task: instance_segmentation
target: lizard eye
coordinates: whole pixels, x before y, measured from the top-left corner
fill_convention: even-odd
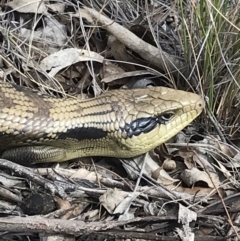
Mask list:
[[[166,112],[168,113],[164,113],[156,117],[155,116],[143,118],[140,118],[136,119],[129,124],[125,124],[124,128],[123,129],[127,134],[129,137],[141,135],[139,134],[143,133],[147,133],[151,131],[155,128],[157,124],[164,124],[168,122],[174,115],[174,113],[172,112]]]
[[[165,113],[159,116],[158,118],[159,122],[164,124],[165,123],[169,121],[170,119],[171,121],[171,119],[174,115],[174,113],[170,112],[169,113]]]

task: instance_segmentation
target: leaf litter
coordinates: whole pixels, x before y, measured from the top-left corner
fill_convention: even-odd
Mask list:
[[[73,162],[26,167],[6,161],[0,162],[1,170],[0,205],[1,209],[0,230],[6,232],[2,234],[2,240],[40,240],[35,233],[39,233],[49,241],[51,236],[58,240],[184,240],[231,240],[224,238],[237,232],[239,225],[231,226],[231,215],[239,212],[238,192],[239,184],[239,150],[232,145],[226,144],[205,130],[204,135],[199,127],[200,118],[162,146],[155,149],[145,155],[128,160],[109,158],[82,158]],[[62,96],[73,96],[77,98],[90,98],[110,89],[127,88],[144,88],[154,85],[159,85],[197,90],[194,80],[185,81],[189,75],[188,68],[184,62],[181,38],[181,15],[174,2],[167,4],[160,2],[139,4],[134,1],[121,1],[116,8],[114,0],[105,5],[104,1],[90,3],[85,1],[77,3],[64,1],[60,2],[19,0],[4,3],[1,14],[1,78],[22,85],[30,87],[51,95]],[[14,172],[14,177],[9,176]]]

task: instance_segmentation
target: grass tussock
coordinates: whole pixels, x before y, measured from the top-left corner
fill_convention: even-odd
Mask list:
[[[223,131],[230,136],[239,129],[239,101],[240,73],[240,34],[239,3],[234,3],[234,1],[227,1],[215,0],[209,1],[202,0],[198,1],[179,1],[183,22],[182,36],[185,60],[190,63],[193,68],[191,73],[196,75],[198,80],[202,88],[202,90],[208,98],[208,105],[209,109],[221,126]],[[190,12],[186,11],[187,8]]]

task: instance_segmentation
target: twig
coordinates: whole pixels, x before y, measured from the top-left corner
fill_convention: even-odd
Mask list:
[[[184,63],[182,58],[171,55],[165,52],[161,48],[157,48],[149,44],[124,27],[105,16],[95,10],[90,8],[84,7],[85,8],[80,10],[80,14],[88,20],[91,24],[96,24],[95,20],[101,24],[104,29],[108,30],[112,34],[122,43],[126,46],[140,55],[144,59],[148,62],[164,70],[167,70],[171,72],[179,71],[179,69],[184,69]]]
[[[31,168],[25,167],[20,165],[4,159],[0,159],[0,168],[3,169],[9,169],[13,171],[19,175],[26,178],[31,181],[35,182],[35,183],[40,185],[46,188],[53,194],[57,194],[61,197],[64,198],[67,196],[63,188],[59,186],[57,186],[52,182],[37,174]]]

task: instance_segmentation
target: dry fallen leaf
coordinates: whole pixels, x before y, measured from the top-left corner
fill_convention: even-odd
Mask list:
[[[40,0],[14,0],[12,1],[5,4],[5,5],[10,7],[16,11],[20,12],[21,13],[35,13],[42,14],[47,12],[47,9],[44,3],[44,1]]]
[[[144,163],[143,172],[146,176],[152,176],[152,174],[155,170],[159,168],[159,165],[153,160],[149,154],[150,153],[147,153],[143,156],[139,156],[131,159],[123,160],[122,161],[123,166],[126,171],[131,179],[134,180],[135,180],[139,177],[139,173],[142,168],[143,163]]]
[[[180,221],[183,225],[181,229],[180,228],[176,228],[176,230],[178,234],[182,241],[194,241],[194,239],[195,235],[194,234],[192,228],[191,228],[189,223],[192,221],[196,221],[197,217],[197,214],[194,212],[185,207],[180,204],[179,205],[178,221],[180,224]]]
[[[134,215],[133,214],[129,212],[129,209],[132,203],[140,193],[139,192],[135,192],[133,193],[132,193],[122,200],[123,201],[119,203],[119,204],[115,209],[113,213],[114,214],[123,214],[125,215],[121,217],[121,221],[122,220],[126,218],[132,217],[133,219]]]
[[[105,63],[104,61],[103,67],[100,72],[102,80],[101,81],[101,82],[108,83],[108,81],[104,81],[104,78],[109,79],[107,78],[111,78],[112,75],[116,75],[117,76],[122,73],[126,73],[125,72],[122,68],[115,64],[107,61]],[[111,83],[111,80],[110,81]]]
[[[96,175],[96,173],[95,172],[91,172],[85,169],[85,168],[81,168],[79,169],[69,178],[74,179],[84,179],[88,180],[92,182],[97,182],[99,179],[100,177],[101,179],[100,175]]]
[[[97,221],[99,221],[99,216],[100,218],[99,210],[97,209],[93,209],[95,210],[91,210],[87,212],[83,213],[81,219],[84,220],[86,219],[87,220],[90,222]]]
[[[65,8],[65,4],[59,2],[59,3],[46,4],[46,6],[50,9],[55,12],[62,13],[64,12]]]
[[[197,213],[193,211],[186,207],[185,207],[179,203],[178,220],[178,222],[183,224],[184,225],[191,223],[192,221],[196,221],[197,217]]]
[[[153,178],[158,181],[157,182],[167,186],[168,185],[170,185],[176,182],[177,182],[181,181],[178,179],[174,179],[163,169],[161,168],[163,167],[159,167],[159,168],[155,170],[152,174],[152,178]]]
[[[71,208],[71,204],[68,200],[64,200],[58,197],[55,197],[54,199],[57,204],[59,209],[64,209],[65,210]]]
[[[184,159],[184,164],[188,167],[186,168],[190,169],[196,166],[196,165],[193,161],[194,152],[190,150],[186,149],[188,148],[184,148],[179,151],[179,155]]]
[[[68,49],[61,50],[48,56],[41,61],[40,66],[44,71],[48,73],[50,77],[54,77],[58,72],[64,68],[71,66],[73,64],[84,61],[94,61],[102,63],[104,59],[102,56],[94,52],[85,50],[83,49],[72,48],[68,48]]]
[[[47,18],[42,20],[44,23],[44,27],[34,31],[31,29],[24,28],[24,27],[20,29],[20,34],[22,38],[27,39],[31,39],[35,46],[39,48],[43,51],[39,53],[37,51],[34,57],[38,60],[39,60],[39,55],[42,59],[42,56],[46,56],[46,54],[54,53],[60,50],[62,47],[67,41],[67,27],[59,22],[55,19],[50,20]],[[44,51],[44,55],[42,52]]]
[[[136,69],[134,63],[136,62],[134,58],[130,55],[127,52],[125,47],[121,42],[116,39],[111,44],[111,52],[114,58],[123,62],[121,63],[127,70],[131,71],[135,71]],[[130,64],[131,63],[133,64]]]
[[[196,152],[195,153],[193,156],[193,160],[195,164],[196,163],[202,168],[209,171],[210,172],[214,173],[216,171],[214,167],[212,166],[211,161],[212,160],[208,155]]]
[[[210,196],[214,195],[217,192],[212,189],[214,188],[202,187],[194,187],[188,188],[180,186],[174,186],[173,185],[172,190],[176,190],[175,191],[188,194],[193,195],[201,196],[201,195],[205,197],[203,198],[207,200],[207,197]],[[171,189],[168,187],[167,187],[167,188]]]
[[[189,187],[194,185],[196,182],[201,181],[207,183],[210,188],[219,187],[220,183],[218,175],[215,173],[209,172],[209,174],[203,171],[201,171],[196,168],[191,168],[193,169],[187,170],[187,169],[182,172],[180,176],[184,183],[189,186]]]
[[[223,143],[218,143],[219,147],[224,154],[231,157],[234,157],[237,153],[236,149],[235,149],[231,146],[229,144]]]
[[[100,196],[99,200],[100,202],[110,214],[113,214],[115,209],[128,195],[128,193],[120,190],[116,188],[112,189],[108,189],[102,196]]]
[[[124,78],[131,77],[139,76],[148,74],[152,74],[151,72],[143,70],[139,70],[139,71],[121,72],[114,74],[105,76],[101,81],[101,82],[111,84],[115,84],[116,81],[119,85],[120,81],[119,80]],[[122,82],[126,83],[126,79],[125,81]],[[112,82],[114,83],[111,83]]]

